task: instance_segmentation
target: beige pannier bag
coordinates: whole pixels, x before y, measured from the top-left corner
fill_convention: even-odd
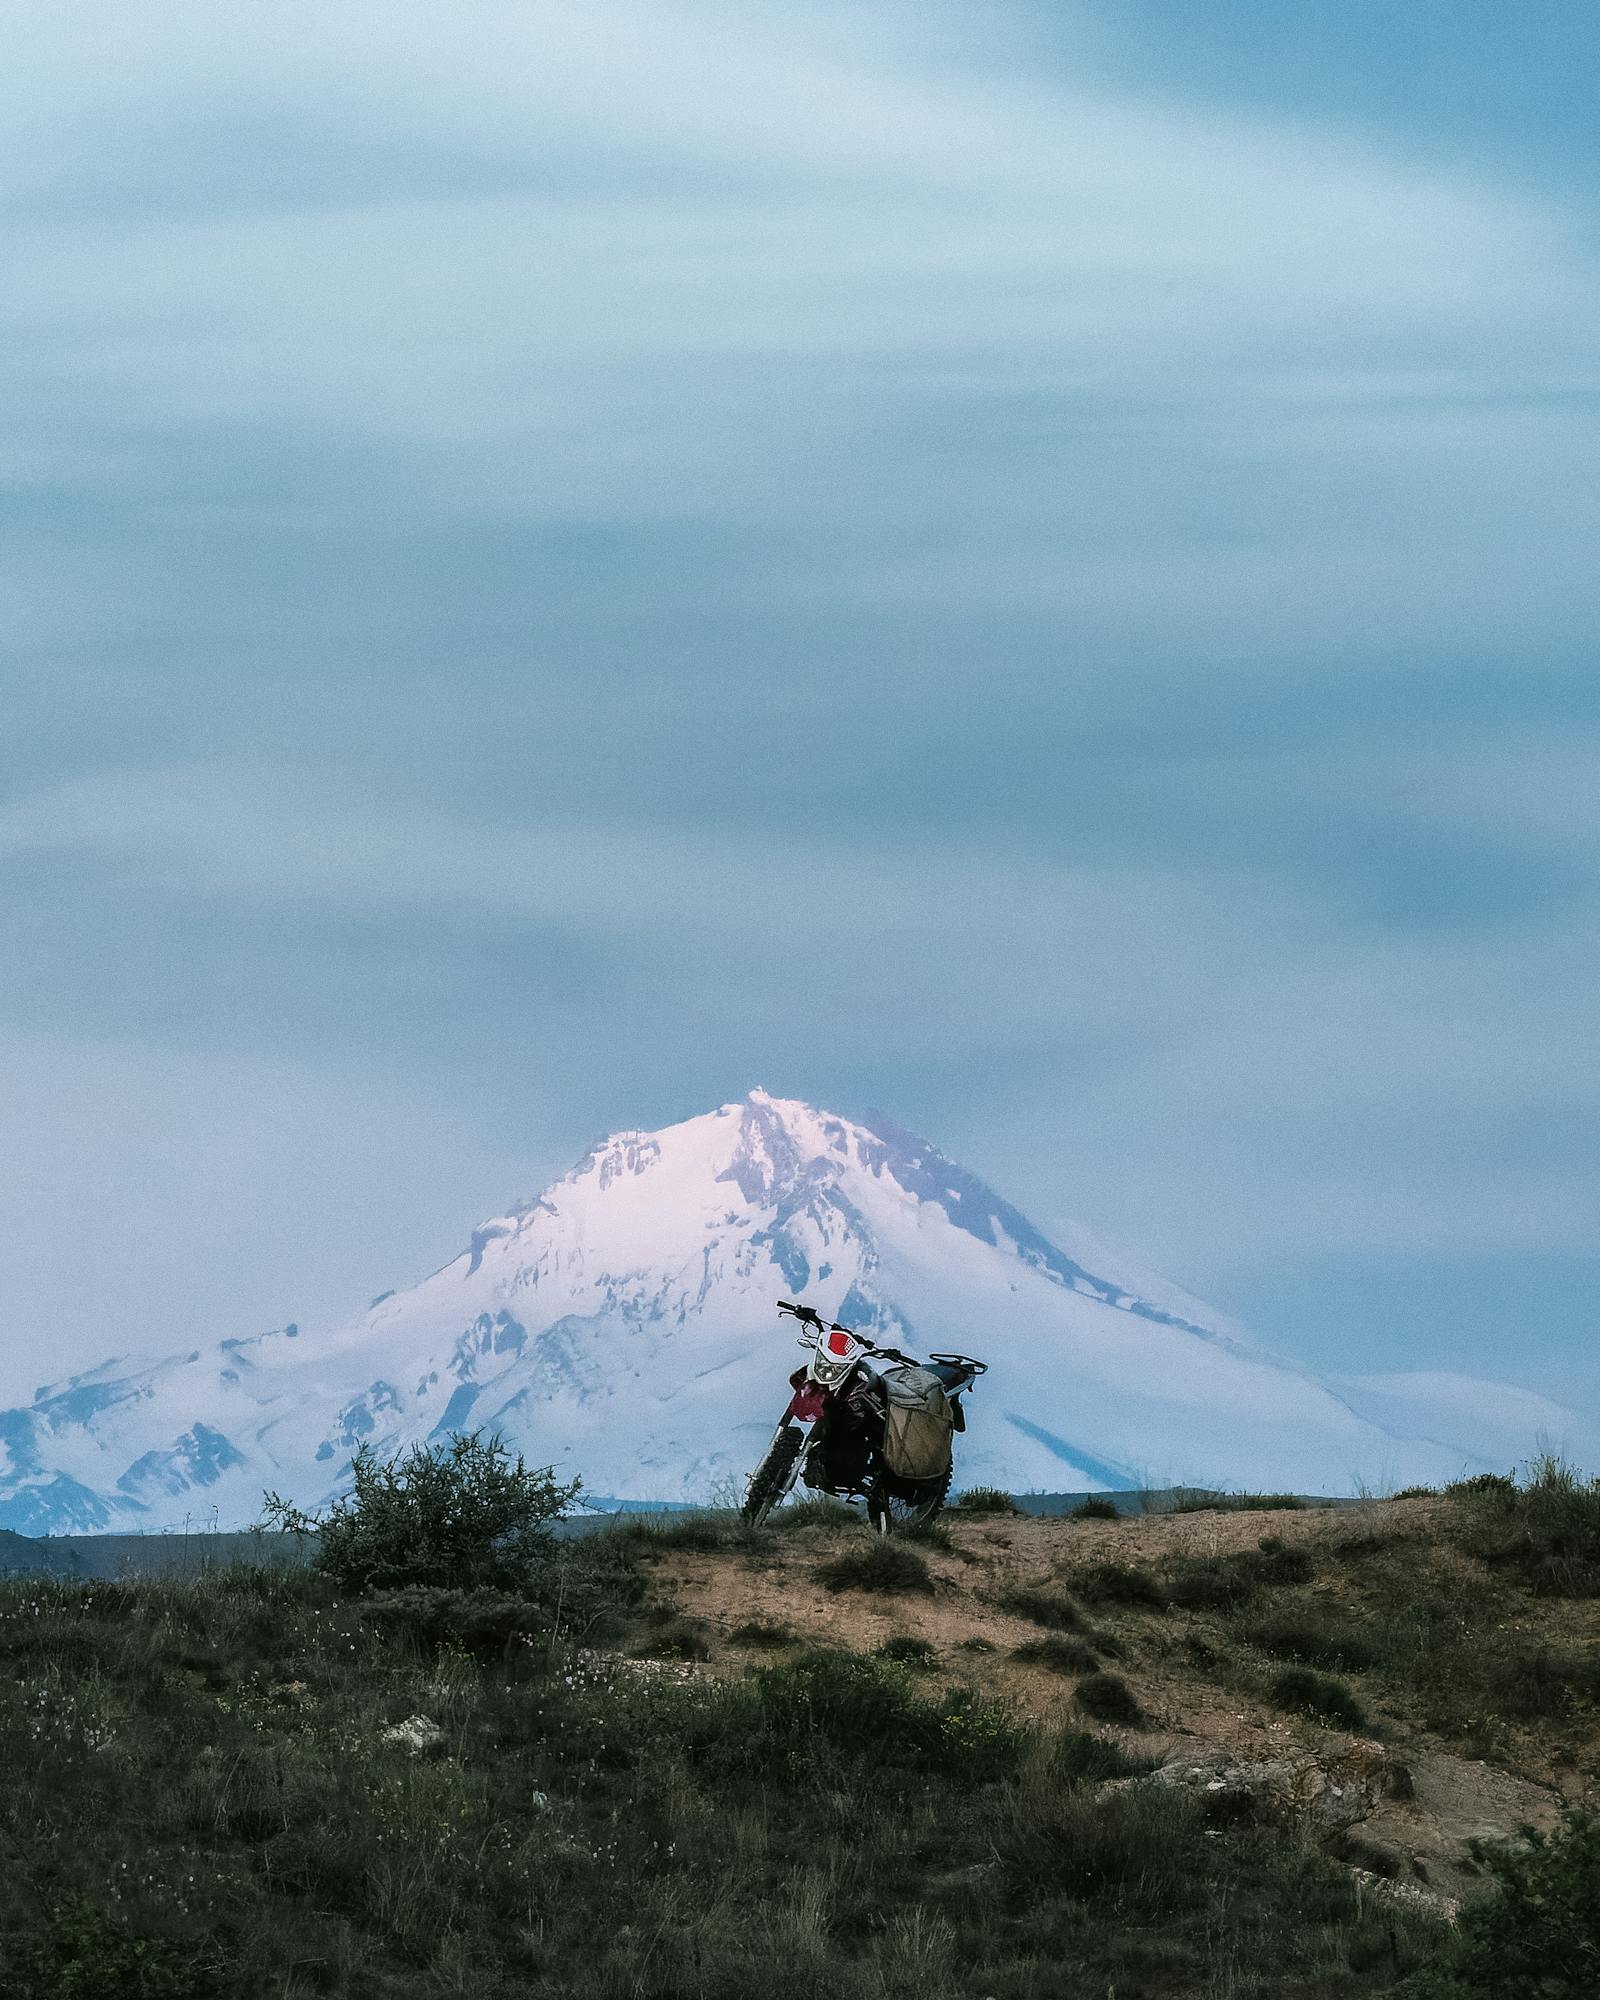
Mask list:
[[[952,1464],[953,1417],[943,1383],[929,1370],[916,1366],[902,1366],[884,1376],[887,1406],[883,1459],[889,1471],[898,1478],[915,1481],[938,1479],[948,1474]]]

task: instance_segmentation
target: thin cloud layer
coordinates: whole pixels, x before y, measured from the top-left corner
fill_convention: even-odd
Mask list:
[[[850,1108],[886,1101],[1049,1219],[1076,1213],[1318,1357],[1330,1330],[1306,1302],[1316,1259],[1352,1294],[1380,1298],[1391,1260],[1525,1276],[1568,1386],[1592,1324],[1547,1274],[1594,1264],[1597,709],[1586,660],[1594,616],[1597,264],[1587,216],[1539,161],[1304,102],[1258,73],[1249,104],[1176,89],[1116,10],[568,5],[200,6],[23,8],[0,98],[8,284],[0,305],[11,737],[0,854],[10,933],[30,941],[0,981],[0,1020],[26,1081],[0,1142],[20,1153],[77,1047],[136,1102],[169,1097],[174,1148],[218,1109],[208,1159],[260,1150],[287,1317],[309,1311],[296,1245],[338,1174],[449,1216],[512,1157],[555,1166],[605,1124],[658,1124],[763,1082]],[[132,1123],[108,1113],[103,1144],[77,1096],[45,1195],[14,1187],[5,1213],[27,1240],[48,1232],[70,1188],[127,1182],[131,1216],[92,1281],[108,1300],[149,1242],[128,1340],[147,1345],[169,1268],[181,1182],[140,1194]],[[273,1110],[357,1069],[385,1108],[370,1145],[291,1141]],[[1452,1358],[1444,1310],[1360,1331],[1351,1370]],[[391,1283],[394,1232],[352,1233],[315,1263],[328,1294]],[[409,1101],[437,1174],[393,1174]],[[17,1288],[22,1353],[60,1337]],[[263,1249],[249,1297],[265,1313],[276,1280]]]

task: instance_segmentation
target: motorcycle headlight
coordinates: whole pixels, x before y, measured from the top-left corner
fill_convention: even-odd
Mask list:
[[[828,1359],[819,1354],[813,1359],[809,1371],[814,1381],[825,1387],[836,1387],[845,1380],[854,1365],[854,1358],[838,1361]]]

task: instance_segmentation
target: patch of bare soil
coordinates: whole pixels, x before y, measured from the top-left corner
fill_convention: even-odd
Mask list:
[[[1378,1743],[1387,1774],[1378,1804],[1348,1838],[1351,1863],[1455,1898],[1481,1882],[1480,1846],[1555,1822],[1561,1798],[1600,1798],[1597,1718],[1567,1713],[1558,1728],[1526,1723],[1495,1728],[1493,1760],[1472,1754],[1474,1741],[1442,1737],[1425,1723],[1426,1701],[1401,1673],[1378,1668],[1337,1677],[1358,1696],[1368,1721],[1356,1735],[1274,1706],[1270,1691],[1283,1666],[1253,1648],[1237,1614],[1128,1600],[1127,1571],[1154,1584],[1211,1559],[1258,1558],[1262,1547],[1305,1551],[1310,1571],[1291,1595],[1299,1605],[1369,1623],[1429,1591],[1445,1596],[1500,1588],[1451,1546],[1440,1502],[1427,1499],[1339,1508],[1131,1517],[1116,1521],[947,1516],[943,1545],[921,1545],[934,1584],[930,1592],[883,1595],[825,1588],[815,1573],[830,1558],[865,1544],[865,1530],[803,1527],[754,1552],[662,1552],[655,1560],[657,1593],[709,1627],[712,1674],[738,1673],[784,1648],[733,1642],[741,1627],[783,1628],[799,1642],[869,1652],[898,1637],[927,1643],[929,1688],[960,1681],[1035,1722],[1092,1729],[1152,1758],[1219,1756],[1260,1763]],[[1069,1605],[1060,1639],[1073,1641],[1128,1684],[1147,1720],[1139,1729],[1095,1723],[1076,1702],[1073,1652],[1057,1649],[1066,1670],[1015,1655],[1050,1634],[1020,1607]],[[1593,1645],[1600,1638],[1595,1604],[1540,1601],[1515,1592],[1496,1631],[1528,1632],[1553,1647]]]

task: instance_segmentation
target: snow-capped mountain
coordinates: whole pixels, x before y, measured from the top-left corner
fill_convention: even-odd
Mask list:
[[[755,1090],[747,1099],[659,1132],[614,1135],[535,1201],[480,1226],[461,1255],[412,1289],[382,1294],[357,1323],[318,1331],[291,1326],[159,1360],[112,1360],[0,1414],[0,1525],[30,1533],[166,1526],[186,1518],[238,1527],[257,1517],[265,1487],[318,1506],[343,1488],[352,1452],[482,1426],[609,1497],[666,1500],[731,1494],[763,1450],[799,1355],[774,1302],[790,1296],[914,1352],[953,1347],[989,1360],[959,1450],[958,1481],[1052,1490],[1189,1482],[1322,1491],[1456,1476],[1466,1467],[1507,1464],[1577,1422],[1555,1406],[1524,1397],[1503,1435],[1485,1429],[1486,1396],[1461,1393],[1459,1378],[1391,1378],[1340,1387],[1275,1358],[1203,1305],[1073,1239],[1058,1245],[935,1148],[885,1123],[860,1124]]]

